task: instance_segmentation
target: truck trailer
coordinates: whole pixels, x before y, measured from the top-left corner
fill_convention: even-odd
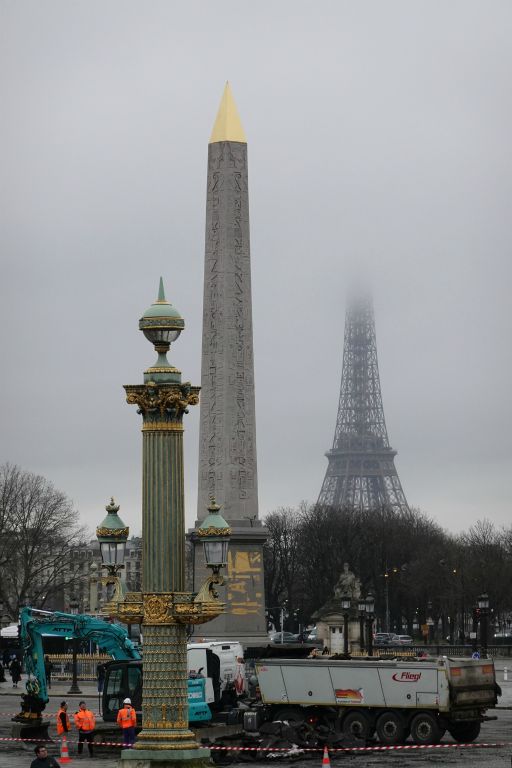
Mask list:
[[[348,738],[369,739],[375,732],[380,742],[387,745],[402,743],[410,734],[415,744],[431,744],[439,742],[447,730],[459,743],[471,742],[478,737],[482,721],[497,718],[486,716],[486,710],[496,705],[499,688],[496,683],[493,660],[442,657],[408,660],[388,660],[368,658],[344,660],[326,658],[306,659],[263,659],[256,662],[256,671],[263,708],[262,715],[264,721],[286,721],[290,723],[321,722],[327,723]]]

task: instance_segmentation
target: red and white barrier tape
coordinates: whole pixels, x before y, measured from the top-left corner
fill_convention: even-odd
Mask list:
[[[399,751],[407,751],[431,749],[457,749],[480,748],[500,748],[512,746],[512,742],[499,742],[495,743],[470,743],[466,744],[454,743],[423,745],[414,744],[386,746],[388,745],[378,745],[363,747],[328,747],[329,753],[344,752],[376,752]],[[324,747],[314,748],[298,747],[294,749],[285,747],[236,747],[212,745],[204,745],[211,750],[236,751],[249,751],[280,752],[323,752]]]
[[[4,712],[0,713],[0,721],[5,719],[9,719],[13,716],[18,716],[20,713],[20,709],[16,712]],[[58,713],[57,711],[55,712],[49,712],[51,713],[44,712],[40,713],[39,717],[44,718],[56,718]],[[101,717],[101,713],[97,712],[92,713],[97,717]],[[70,717],[73,715],[70,713]],[[30,723],[30,720],[26,721]]]
[[[425,745],[412,744],[388,746],[384,745],[379,745],[360,747],[334,747],[328,748],[329,753],[346,752],[379,752],[454,749],[465,749],[474,748],[478,749],[512,747],[512,742],[500,742],[492,743],[483,742],[466,744],[452,743],[445,743]],[[264,747],[234,746],[212,745],[201,745],[211,751],[256,752],[284,752],[323,752],[323,748],[300,748],[274,747],[270,746]],[[7,737],[0,737],[0,742],[16,742],[45,743],[45,739],[35,739]],[[94,746],[124,747],[123,742],[107,742],[93,741]],[[78,744],[78,742],[67,739],[67,744]],[[59,739],[48,742],[58,744]]]

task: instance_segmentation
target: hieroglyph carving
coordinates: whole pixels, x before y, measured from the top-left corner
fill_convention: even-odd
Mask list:
[[[201,434],[200,445],[198,518],[204,517],[209,495],[213,493],[221,500],[227,519],[257,514],[257,475],[255,441],[255,422],[249,227],[247,180],[247,146],[232,141],[210,144],[209,151],[203,328]]]

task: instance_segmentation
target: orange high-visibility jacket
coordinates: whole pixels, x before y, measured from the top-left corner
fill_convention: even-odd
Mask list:
[[[117,722],[120,726],[123,729],[136,726],[136,713],[132,706],[128,706],[119,710],[117,717]]]
[[[57,734],[59,735],[70,730],[70,720],[68,715],[66,711],[62,708],[60,708],[56,716],[57,724]],[[66,715],[65,716],[66,728],[64,728],[62,714]]]
[[[74,716],[75,724],[79,731],[89,732],[94,730],[96,721],[93,713],[90,710],[87,709],[83,710],[79,710]]]

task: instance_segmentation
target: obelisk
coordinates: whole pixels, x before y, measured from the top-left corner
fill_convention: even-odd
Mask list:
[[[227,604],[223,615],[199,628],[200,637],[237,639],[246,644],[267,642],[264,603],[263,544],[267,535],[258,517],[258,498],[254,374],[248,191],[247,142],[230,86],[227,82],[209,142],[206,217],[202,353],[197,527],[205,517],[212,495],[221,507],[222,514],[231,527],[227,584],[222,598]],[[205,576],[202,553],[196,544],[194,566],[195,589]]]

